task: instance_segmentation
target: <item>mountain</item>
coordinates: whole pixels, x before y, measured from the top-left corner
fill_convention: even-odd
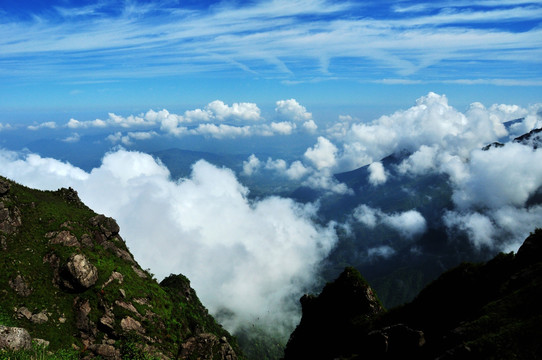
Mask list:
[[[446,272],[422,290],[412,302],[388,311],[383,310],[374,291],[354,268],[349,267],[333,282],[326,285],[319,296],[303,296],[301,300],[303,314],[300,323],[291,336],[285,351],[284,360],[303,359],[427,359],[531,359],[542,358],[541,330],[542,311],[542,229],[537,229],[525,241],[516,254],[500,254],[486,263],[466,263]]]
[[[171,275],[159,283],[148,270],[141,269],[119,234],[120,229],[114,219],[95,213],[81,202],[76,192],[72,188],[55,191],[40,191],[27,188],[4,178],[0,178],[0,357],[18,349],[29,351],[31,339],[53,353],[69,354],[69,358],[135,359],[152,358],[162,359],[179,358],[223,359],[233,360],[243,358],[236,340],[216,322],[199,300],[188,279],[182,275]]]

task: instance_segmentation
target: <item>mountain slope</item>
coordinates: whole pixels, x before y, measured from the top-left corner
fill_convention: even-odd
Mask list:
[[[195,357],[219,359],[236,359],[239,351],[236,341],[210,316],[197,297],[188,280],[183,275],[170,275],[159,284],[148,271],[143,271],[134,259],[119,233],[119,227],[113,219],[95,213],[81,202],[73,189],[61,189],[57,191],[40,191],[27,188],[0,177],[0,326],[25,328],[34,339],[43,339],[53,353],[62,349],[76,349],[80,356],[110,358],[133,358],[135,353],[149,353],[160,358]]]
[[[361,277],[350,267],[333,283],[327,285],[319,296],[308,302],[302,298],[303,314],[300,324],[291,337],[285,352],[285,360],[302,359],[308,353],[312,359],[402,359],[406,358],[431,359],[533,359],[542,357],[542,331],[539,325],[542,319],[542,229],[538,229],[527,238],[517,254],[501,254],[486,263],[465,263],[443,274],[428,286],[410,303],[387,312],[376,307],[366,307],[367,302],[377,304],[371,288],[365,284],[360,287],[360,280],[350,281],[343,280]],[[329,324],[330,315],[333,319],[331,326],[307,327],[306,324]],[[318,311],[314,311],[314,304],[319,304]],[[332,324],[349,324],[336,327]],[[318,340],[312,343],[306,339]]]

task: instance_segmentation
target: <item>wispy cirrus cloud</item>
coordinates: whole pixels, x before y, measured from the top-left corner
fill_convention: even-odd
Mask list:
[[[7,77],[19,76],[45,78],[53,76],[76,81],[133,77],[147,77],[198,72],[218,74],[244,72],[254,76],[262,75],[280,78],[308,79],[332,76],[377,80],[394,76],[450,80],[459,66],[465,79],[483,76],[489,78],[509,78],[508,68],[523,64],[524,71],[512,78],[518,83],[540,79],[539,68],[542,49],[542,5],[537,2],[518,1],[467,3],[438,2],[418,3],[406,2],[398,6],[369,2],[365,3],[297,0],[291,1],[276,0],[246,4],[222,2],[206,8],[182,8],[169,2],[148,3],[128,2],[117,8],[108,2],[87,6],[56,6],[22,21],[4,14],[0,28],[0,76]],[[491,73],[484,70],[484,64],[497,61],[500,69]],[[470,61],[468,68],[462,64]]]

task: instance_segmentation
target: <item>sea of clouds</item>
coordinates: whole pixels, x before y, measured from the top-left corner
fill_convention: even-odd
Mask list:
[[[298,298],[315,284],[320,265],[337,243],[334,221],[323,225],[316,221],[318,204],[301,204],[287,198],[274,196],[252,199],[240,178],[270,172],[322,191],[325,197],[331,194],[354,196],[354,191],[332,177],[334,173],[368,165],[368,182],[375,187],[385,186],[390,176],[409,177],[425,174],[445,174],[453,191],[453,208],[443,214],[442,220],[449,231],[465,233],[476,249],[515,250],[530,231],[542,225],[542,206],[528,202],[542,188],[542,151],[529,144],[510,143],[510,139],[541,126],[540,104],[524,108],[514,105],[493,105],[489,107],[474,102],[464,113],[449,105],[446,96],[429,92],[410,108],[366,122],[345,115],[324,129],[320,129],[309,112],[294,99],[276,102],[276,121],[266,121],[255,104],[243,103],[228,105],[216,100],[203,108],[176,115],[164,110],[126,117],[110,114],[107,120],[80,121],[72,119],[62,127],[83,132],[87,128],[111,129],[107,141],[126,145],[158,136],[180,137],[205,134],[215,138],[243,136],[293,136],[298,131],[314,133],[315,143],[291,162],[278,158],[259,159],[254,153],[248,157],[240,174],[202,161],[193,164],[191,176],[173,180],[168,170],[160,161],[145,153],[116,147],[104,156],[99,167],[86,171],[65,162],[28,152],[0,150],[0,174],[25,185],[41,189],[54,189],[70,186],[77,190],[83,202],[96,211],[115,218],[121,227],[121,233],[138,262],[161,278],[172,273],[182,273],[188,276],[203,302],[215,314],[222,314],[221,320],[230,331],[251,324],[261,324],[289,332],[299,319]],[[370,228],[383,223],[407,240],[415,239],[427,230],[427,221],[416,209],[390,214],[361,203],[352,213],[352,220]],[[386,169],[381,159],[393,153],[406,154],[404,160],[393,169]],[[370,255],[388,256],[396,252],[391,243],[370,249]],[[61,127],[50,123],[32,125],[31,131]],[[483,151],[481,147],[499,140],[507,145]],[[4,124],[0,130],[8,132],[12,125]],[[505,122],[520,119],[511,125]]]

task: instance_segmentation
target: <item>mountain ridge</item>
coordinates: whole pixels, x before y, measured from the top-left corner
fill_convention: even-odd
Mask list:
[[[0,176],[0,275],[0,347],[10,351],[28,351],[30,338],[45,346],[50,352],[67,351],[75,358],[102,358],[106,359],[135,358],[189,358],[194,357],[235,360],[244,358],[235,339],[215,321],[198,299],[187,278],[181,275],[171,275],[158,284],[149,270],[143,270],[135,260],[119,234],[120,229],[115,220],[96,213],[81,202],[75,190],[62,188],[56,191],[43,191],[30,189]]]
[[[319,296],[304,296],[301,300],[303,311],[301,322],[292,335],[286,348],[284,360],[309,358],[318,359],[402,359],[406,358],[429,359],[531,359],[542,357],[542,346],[539,341],[542,334],[539,324],[542,319],[542,291],[542,229],[536,229],[524,242],[516,254],[500,254],[486,263],[464,263],[444,273],[424,288],[412,302],[388,311],[381,308],[373,289],[363,279],[356,269],[349,267],[333,282],[326,285]],[[356,303],[354,294],[367,294]]]

